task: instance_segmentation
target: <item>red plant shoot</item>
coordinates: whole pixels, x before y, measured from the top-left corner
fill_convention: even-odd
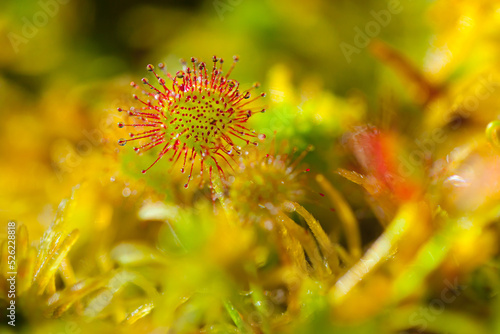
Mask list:
[[[118,109],[118,111],[126,111],[133,121],[129,124],[119,123],[119,128],[130,127],[143,130],[136,133],[130,133],[130,139],[120,139],[118,143],[123,146],[129,141],[142,140],[134,150],[138,153],[144,152],[159,146],[161,147],[156,160],[146,169],[141,172],[145,173],[163,157],[169,155],[174,167],[179,160],[183,161],[181,171],[185,172],[187,163],[190,171],[185,186],[187,188],[191,179],[195,162],[200,161],[202,181],[204,168],[208,169],[212,183],[212,167],[216,168],[221,178],[226,178],[222,166],[227,165],[232,168],[231,164],[235,161],[234,156],[240,153],[240,147],[235,144],[236,140],[248,144],[258,144],[253,140],[259,136],[244,125],[255,112],[265,112],[264,108],[251,107],[252,102],[264,96],[264,92],[251,99],[251,91],[260,86],[257,82],[249,90],[239,91],[239,81],[228,79],[239,57],[234,56],[234,62],[225,76],[222,71],[223,59],[214,56],[212,70],[208,72],[206,63],[191,58],[192,67],[188,67],[183,61],[184,68],[173,76],[167,73],[163,64],[158,65],[170,81],[169,85],[155,70],[151,64],[146,68],[153,73],[161,87],[155,87],[145,77],[141,80],[150,91],[142,91],[147,99],[142,99],[134,94],[134,98],[144,105],[140,108]],[[140,89],[138,85],[132,82],[133,87]]]

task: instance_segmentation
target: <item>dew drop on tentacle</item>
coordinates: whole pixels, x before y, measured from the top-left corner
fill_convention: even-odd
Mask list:
[[[124,126],[124,124],[120,122],[121,123],[116,124],[118,125],[118,128],[123,128]]]
[[[118,144],[121,146],[125,146],[127,142],[127,140],[126,140],[122,138],[123,139],[119,139]]]
[[[261,140],[265,140],[266,139],[266,135],[264,134],[258,134],[258,139]]]
[[[158,68],[162,71],[164,75],[168,77],[169,75],[168,71],[167,73],[166,65],[163,63],[159,63],[158,66]]]

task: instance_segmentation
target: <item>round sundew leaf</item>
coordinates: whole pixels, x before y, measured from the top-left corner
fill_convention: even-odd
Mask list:
[[[141,81],[146,87],[145,98],[133,95],[140,103],[140,107],[131,107],[127,110],[121,108],[117,110],[128,114],[128,120],[119,123],[119,127],[130,131],[127,138],[120,139],[119,146],[134,145],[134,151],[140,154],[153,149],[157,157],[149,163],[149,167],[142,169],[142,173],[146,173],[161,160],[168,160],[171,166],[178,166],[181,172],[187,174],[186,189],[194,176],[195,164],[201,173],[206,172],[212,183],[215,172],[224,179],[226,170],[234,163],[235,157],[240,154],[240,147],[252,143],[256,144],[258,135],[246,127],[247,120],[258,111],[262,111],[262,107],[253,107],[253,102],[266,94],[261,94],[254,97],[252,91],[260,85],[255,83],[250,89],[240,91],[239,82],[229,77],[239,57],[234,57],[233,64],[227,73],[223,75],[222,66],[223,60],[214,56],[211,71],[207,69],[208,65],[203,62],[199,63],[195,58],[191,59],[192,67],[184,66],[184,70],[176,72],[175,76],[168,74],[169,82],[156,73],[152,64],[146,67],[157,79],[158,85],[153,85],[146,77]],[[131,86],[139,89],[138,85],[132,81]]]

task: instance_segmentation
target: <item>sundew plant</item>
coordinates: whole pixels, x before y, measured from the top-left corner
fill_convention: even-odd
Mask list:
[[[491,0],[381,1],[209,0],[124,2],[43,0],[37,2],[7,0],[0,3],[0,226],[0,306],[3,311],[0,333],[52,334],[109,333],[189,334],[193,333],[286,334],[329,333],[350,334],[500,334],[500,91],[500,2]]]

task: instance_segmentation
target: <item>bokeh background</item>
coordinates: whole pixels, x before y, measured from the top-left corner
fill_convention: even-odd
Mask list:
[[[105,274],[119,268],[133,269],[182,298],[208,281],[224,296],[253,287],[238,285],[249,277],[232,265],[241,258],[267,258],[269,268],[279,262],[265,242],[252,244],[246,232],[226,230],[225,222],[213,217],[209,189],[181,188],[186,178],[177,171],[168,174],[169,162],[161,160],[146,176],[140,173],[155,156],[136,157],[129,144],[122,148],[117,143],[124,135],[117,125],[123,117],[116,108],[133,105],[131,82],[152,77],[145,65],[164,63],[171,74],[183,68],[179,60],[194,57],[209,62],[214,54],[230,63],[234,54],[241,58],[231,76],[247,87],[258,81],[267,96],[259,102],[268,110],[249,119],[251,127],[268,137],[261,150],[268,151],[274,145],[292,160],[309,151],[300,164],[312,175],[299,181],[305,192],[301,204],[316,218],[333,242],[345,247],[349,235],[342,231],[342,218],[332,208],[332,194],[325,196],[314,176],[321,173],[339,191],[357,219],[363,252],[370,248],[399,211],[408,226],[410,236],[399,258],[393,252],[386,257],[396,259],[374,275],[364,290],[357,291],[337,309],[326,296],[334,284],[332,278],[306,283],[294,301],[296,310],[304,308],[300,319],[279,317],[293,302],[276,302],[269,326],[291,333],[448,333],[497,333],[500,327],[497,314],[500,304],[495,297],[498,290],[498,206],[500,177],[497,130],[485,132],[486,127],[499,117],[500,4],[492,0],[379,1],[317,0],[182,0],[178,1],[4,0],[0,2],[0,222],[15,221],[26,226],[34,246],[56,217],[79,229],[80,237],[68,256],[78,278]],[[130,331],[164,333],[169,325],[180,333],[200,331],[198,325],[229,318],[219,309],[232,309],[210,299],[201,299],[162,318],[160,311],[138,321]],[[136,291],[127,291],[123,310],[116,304],[98,318],[98,327],[78,322],[77,330],[110,332],[136,304]],[[452,282],[461,299],[441,312],[425,315],[443,290],[443,282]],[[42,318],[18,311],[25,332],[51,330],[75,333]],[[384,136],[382,153],[364,136],[366,123],[377,127]],[[405,176],[404,182],[383,179],[377,166],[387,155],[393,158],[386,172]],[[346,170],[381,178],[396,189],[376,188]],[[163,223],[166,219],[183,221],[175,230],[188,248],[182,258],[172,227]],[[408,193],[418,194],[418,207],[400,211]],[[420,268],[410,280],[399,274],[411,260]],[[162,311],[177,308],[173,297],[160,300],[155,306]],[[271,329],[248,320],[255,333],[272,333]],[[245,332],[230,325],[213,333]],[[66,213],[56,216],[61,200],[70,198],[72,205],[62,203]],[[455,282],[459,277],[469,289],[463,293]],[[471,232],[458,231],[453,226],[472,226]],[[354,256],[345,268],[360,262]],[[138,283],[149,294],[154,288]],[[167,261],[168,271],[156,270]],[[175,279],[186,275],[193,280]],[[58,279],[53,286],[64,286]],[[432,261],[422,255],[428,251]]]

